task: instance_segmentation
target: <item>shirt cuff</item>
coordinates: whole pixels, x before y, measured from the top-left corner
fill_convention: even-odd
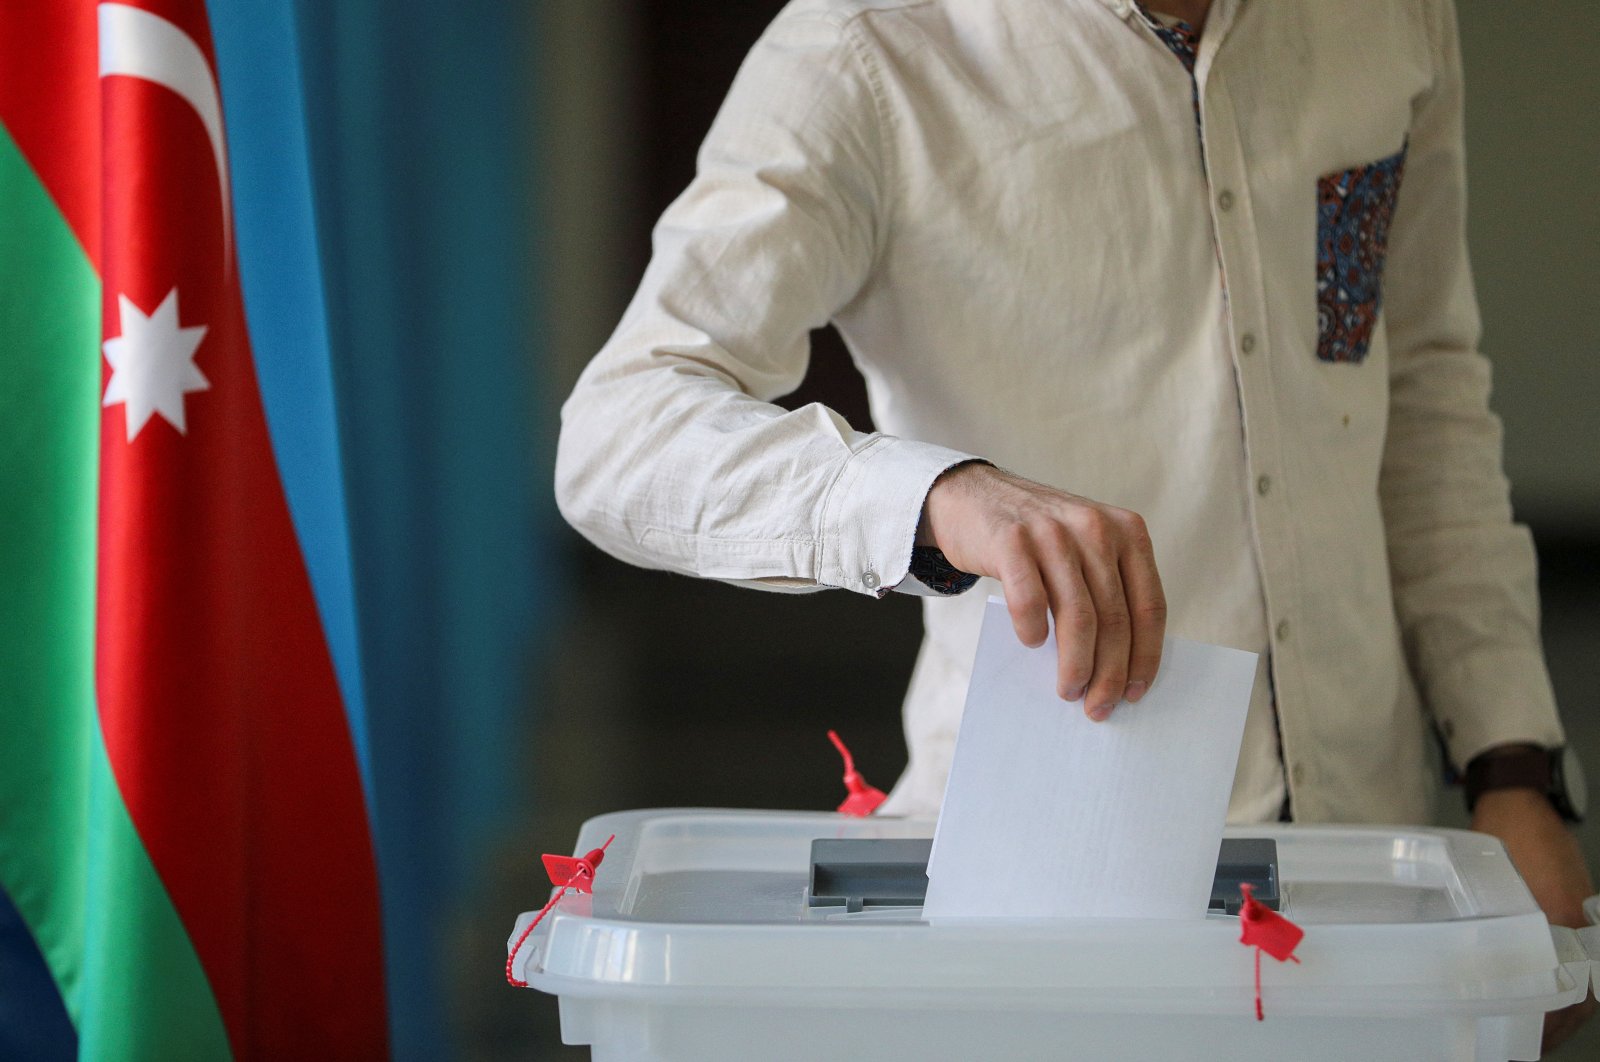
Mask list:
[[[906,578],[925,499],[935,480],[954,465],[982,458],[946,447],[876,434],[845,463],[823,506],[818,581],[876,597],[883,595]]]
[[[1476,654],[1449,675],[1432,678],[1426,685],[1429,702],[1453,765],[1460,771],[1475,757],[1490,748],[1511,744],[1529,744],[1554,748],[1566,741],[1543,659],[1538,652],[1510,651]]]

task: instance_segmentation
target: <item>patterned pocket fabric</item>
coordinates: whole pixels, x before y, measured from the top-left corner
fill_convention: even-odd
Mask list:
[[[979,576],[959,570],[950,563],[941,550],[934,547],[913,546],[910,574],[940,595],[953,596],[969,590],[978,581]]]
[[[1322,361],[1360,363],[1365,359],[1382,303],[1382,278],[1388,232],[1405,163],[1406,147],[1396,154],[1359,167],[1325,175],[1318,179],[1316,280],[1318,324],[1317,356]]]

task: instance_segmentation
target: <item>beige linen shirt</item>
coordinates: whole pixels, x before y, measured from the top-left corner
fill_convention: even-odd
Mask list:
[[[1450,0],[1216,0],[1192,78],[1129,0],[794,0],[750,53],[700,153],[698,176],[658,223],[653,260],[626,315],[565,404],[556,479],[562,513],[605,551],[637,564],[779,589],[842,587],[873,595],[904,580],[924,495],[941,471],[970,455],[1146,517],[1170,606],[1170,633],[1262,653],[1230,811],[1235,822],[1276,818],[1286,793],[1299,820],[1426,821],[1433,810],[1432,720],[1458,766],[1492,744],[1563,740],[1539,644],[1531,539],[1512,523],[1464,239],[1460,61]],[[942,798],[988,581],[962,596],[925,602],[926,637],[904,707],[911,762],[885,811],[933,814]],[[804,377],[809,329],[835,322],[866,380],[878,433],[862,434],[818,404],[788,412],[770,403]],[[1335,269],[1319,261],[1322,240],[1343,241]],[[1403,161],[1397,193],[1379,178]],[[1326,229],[1325,207],[1353,227]]]

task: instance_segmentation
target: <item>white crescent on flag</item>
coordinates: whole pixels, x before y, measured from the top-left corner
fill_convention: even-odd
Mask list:
[[[171,90],[194,109],[203,124],[213,152],[221,193],[224,239],[224,261],[231,263],[231,215],[230,186],[223,133],[222,109],[217,83],[206,57],[194,40],[171,22],[149,12],[121,3],[98,4],[99,77],[122,75],[146,80]]]

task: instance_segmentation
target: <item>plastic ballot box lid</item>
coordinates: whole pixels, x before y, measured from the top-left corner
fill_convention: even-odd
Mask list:
[[[606,814],[585,824],[574,848],[583,853],[615,835],[589,894],[569,891],[516,952],[514,974],[560,999],[564,1041],[590,1045],[595,1060],[889,1058],[1537,1059],[1543,1014],[1581,1000],[1589,991],[1590,961],[1576,932],[1549,925],[1497,841],[1481,834],[1444,829],[1278,825],[1228,829],[1227,836],[1275,840],[1280,912],[1305,930],[1292,963],[1261,958],[1262,1021],[1255,1012],[1257,951],[1241,945],[1239,917],[1217,912],[1189,919],[924,920],[918,906],[869,907],[856,911],[807,903],[812,844],[817,838],[911,838],[932,836],[932,821],[780,812],[660,809]],[[534,915],[518,918],[514,942]]]

